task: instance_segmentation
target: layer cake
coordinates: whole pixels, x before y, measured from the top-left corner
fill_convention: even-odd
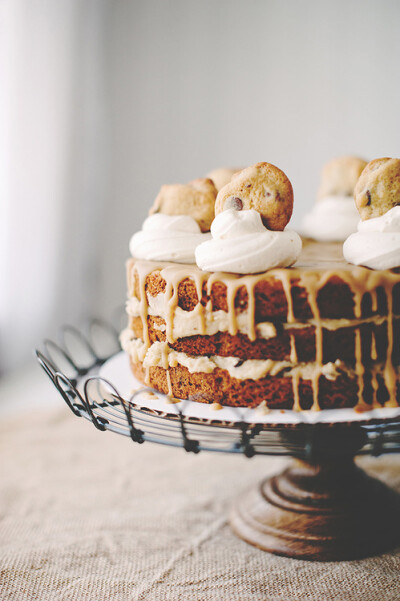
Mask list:
[[[123,349],[128,353],[132,371],[141,382],[172,397],[226,405],[302,410],[353,407],[360,411],[383,406],[397,406],[399,397],[400,331],[400,274],[392,270],[372,270],[344,262],[341,244],[306,241],[299,259],[291,268],[277,268],[253,275],[202,271],[196,265],[131,259],[127,263],[129,325],[121,337]]]

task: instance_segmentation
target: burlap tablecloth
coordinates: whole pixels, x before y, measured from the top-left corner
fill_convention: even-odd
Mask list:
[[[281,469],[286,460],[257,457],[249,460],[240,456],[199,453],[196,457],[181,450],[149,444],[139,445],[113,433],[96,431],[92,425],[60,406],[59,410],[6,421],[1,424],[0,454],[1,462],[0,485],[1,491],[0,514],[1,601],[46,600],[94,601],[159,600],[217,600],[320,601],[327,600],[398,601],[400,597],[400,551],[370,559],[341,563],[313,563],[277,557],[251,547],[235,537],[227,524],[227,511],[235,495],[265,475]],[[400,458],[363,459],[363,465],[376,475],[400,487],[399,469]]]

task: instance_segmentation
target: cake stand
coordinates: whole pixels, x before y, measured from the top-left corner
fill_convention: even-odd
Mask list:
[[[38,361],[74,415],[88,419],[99,431],[108,431],[128,437],[136,443],[150,442],[183,448],[187,452],[209,451],[242,454],[249,458],[255,455],[286,455],[295,458],[290,466],[283,472],[256,485],[234,502],[230,518],[232,530],[245,541],[265,551],[296,558],[327,561],[356,559],[386,551],[400,543],[400,496],[380,481],[369,476],[354,463],[355,455],[377,455],[400,452],[400,410],[383,409],[357,415],[353,410],[322,412],[272,412],[260,417],[254,410],[234,408],[212,411],[210,406],[190,401],[168,404],[168,398],[150,389],[121,392],[121,368],[127,378],[128,362],[120,350],[117,327],[95,318],[83,330],[68,326],[61,329],[59,341],[44,340],[43,349],[35,351]]]

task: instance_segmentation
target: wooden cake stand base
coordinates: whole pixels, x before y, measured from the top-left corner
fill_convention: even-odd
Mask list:
[[[381,482],[369,476],[354,463],[353,457],[340,457],[319,461],[314,463],[297,460],[281,474],[265,480],[238,499],[231,513],[231,525],[234,532],[245,541],[265,551],[294,558],[325,561],[356,559],[377,554],[390,549],[400,543],[400,496]]]

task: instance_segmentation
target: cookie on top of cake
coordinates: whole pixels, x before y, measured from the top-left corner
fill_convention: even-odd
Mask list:
[[[357,182],[354,192],[355,203],[358,209],[361,219],[357,227],[357,232],[350,235],[345,242],[343,248],[344,257],[350,262],[377,270],[393,269],[400,266],[400,159],[390,158],[380,158],[372,161],[366,166]]]
[[[367,163],[364,159],[353,156],[344,156],[331,160],[323,166],[320,185],[316,202],[310,212],[305,215],[301,224],[301,232],[303,236],[313,239],[326,242],[339,241],[344,241],[351,233],[355,232],[360,218],[353,197],[354,189],[361,174]]]
[[[303,250],[300,237],[287,227],[293,208],[293,191],[289,179],[280,169],[268,163],[259,163],[230,175],[230,179],[217,193],[206,180],[196,180],[196,184],[163,186],[150,216],[130,242],[131,258],[127,264],[129,323],[120,340],[128,355],[132,371],[140,381],[172,397],[225,405],[301,410],[352,407],[359,409],[398,405],[398,366],[400,362],[400,275],[390,271],[373,271],[344,262],[341,244],[306,241]],[[209,219],[212,204],[215,218]],[[207,217],[210,222],[210,232],[206,231]]]

